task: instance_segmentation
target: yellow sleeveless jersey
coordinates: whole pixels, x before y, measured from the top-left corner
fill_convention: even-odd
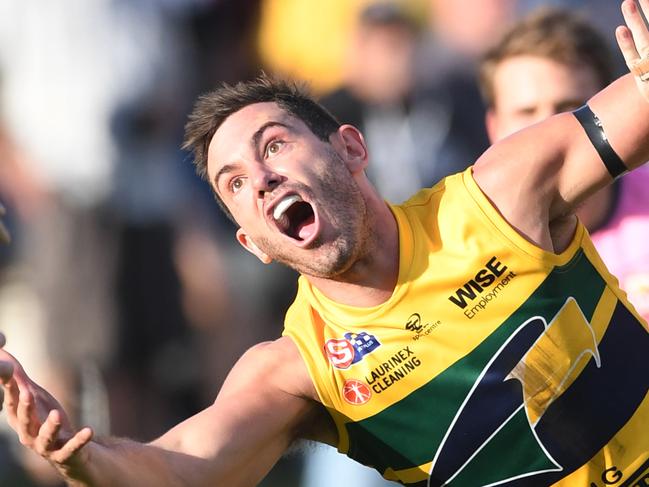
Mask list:
[[[468,169],[392,208],[399,226],[400,264],[398,283],[389,301],[370,309],[335,304],[301,277],[297,298],[287,313],[284,334],[295,340],[320,397],[338,427],[340,452],[380,471],[385,478],[416,486],[609,486],[649,486],[649,332],[597,255],[583,227],[579,225],[570,247],[561,254],[548,253],[525,240],[503,220],[479,189]]]

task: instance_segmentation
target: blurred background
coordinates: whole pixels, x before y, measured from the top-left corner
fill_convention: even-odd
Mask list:
[[[307,81],[319,99],[342,121],[356,125],[365,133],[372,161],[369,174],[389,201],[400,202],[417,189],[470,165],[488,145],[483,106],[476,83],[476,61],[510,24],[540,5],[555,5],[583,11],[613,44],[613,30],[622,20],[617,1],[437,0],[1,0],[0,5],[0,200],[5,204],[14,240],[10,247],[0,249],[0,329],[8,338],[7,349],[22,360],[29,374],[60,398],[77,424],[91,424],[98,432],[149,441],[212,402],[233,362],[252,344],[280,336],[284,313],[296,292],[293,272],[249,257],[234,240],[234,228],[219,211],[206,184],[194,175],[190,157],[179,149],[186,117],[197,95],[220,84],[254,77],[261,69]],[[378,474],[339,463],[322,447],[309,446],[285,457],[261,485],[310,487],[334,485],[381,486]],[[22,487],[61,485],[48,466],[15,444],[12,434],[0,434],[0,486]]]

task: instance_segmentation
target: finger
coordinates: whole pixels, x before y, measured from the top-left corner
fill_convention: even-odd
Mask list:
[[[42,456],[46,456],[56,442],[61,428],[61,418],[59,413],[56,409],[49,412],[49,413],[45,421],[39,430],[38,435],[34,443],[34,450]]]
[[[11,362],[0,360],[0,384],[4,384],[8,383],[11,378],[13,374],[13,365]]]
[[[15,380],[10,380],[8,383],[3,385],[4,394],[4,405],[8,414],[16,415],[16,411],[18,402],[19,394],[19,389]]]
[[[631,32],[626,26],[619,26],[615,32],[618,45],[627,65],[629,68],[640,58],[634,43]]]
[[[20,391],[18,406],[18,433],[22,444],[29,445],[38,434],[39,424],[35,421],[34,412],[34,399],[33,395],[30,391],[25,389]]]
[[[9,362],[12,366],[12,378],[20,390],[29,390],[30,384],[33,383],[21,365],[16,358],[5,350],[0,349],[0,362]]]
[[[622,7],[622,11],[626,25],[631,32],[635,50],[637,55],[634,59],[643,56],[649,55],[649,33],[643,19],[635,0],[624,0]]]
[[[29,379],[23,368],[15,357],[4,349],[0,348],[0,362],[6,362],[12,364],[13,370],[13,376],[18,380],[22,382],[29,380]]]
[[[18,422],[17,423],[17,431],[20,440],[23,445],[27,445],[30,444],[29,425],[31,421],[30,414],[31,414],[32,402],[31,394],[25,390],[21,390],[19,393],[16,413]]]
[[[17,432],[19,431],[18,420],[18,415],[17,411],[19,402],[19,387],[15,380],[11,379],[9,383],[2,386],[4,393],[4,411],[9,425]]]
[[[61,464],[65,463],[82,448],[89,443],[93,436],[92,428],[86,427],[77,432],[69,441],[68,440],[62,448],[54,452],[50,455],[50,459],[56,463]]]

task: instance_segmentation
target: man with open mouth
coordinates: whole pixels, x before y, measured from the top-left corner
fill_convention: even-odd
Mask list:
[[[560,114],[499,141],[468,169],[419,192],[399,206],[386,203],[364,174],[370,158],[362,135],[354,126],[342,125],[295,85],[263,76],[250,82],[224,87],[199,99],[186,127],[186,147],[193,151],[198,172],[209,182],[221,207],[237,225],[237,242],[263,262],[279,261],[300,272],[298,295],[286,315],[283,336],[252,348],[239,359],[213,404],[148,444],[113,438],[93,438],[92,428],[73,428],[56,400],[28,377],[16,359],[0,349],[0,372],[7,418],[24,445],[49,460],[72,485],[127,486],[255,486],[296,439],[310,439],[336,446],[340,452],[379,471],[385,478],[412,486],[542,486],[645,485],[649,479],[649,398],[649,331],[603,264],[573,209],[588,195],[649,159],[649,31],[634,0],[622,1],[625,24],[616,31],[617,41],[632,73],[614,82],[574,112]],[[331,485],[346,484],[331,471]],[[644,12],[649,14],[649,0],[639,0]]]

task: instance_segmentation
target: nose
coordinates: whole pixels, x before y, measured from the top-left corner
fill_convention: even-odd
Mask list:
[[[281,176],[272,170],[271,168],[264,164],[256,164],[252,175],[251,176],[253,187],[258,193],[259,197],[263,198],[264,194],[273,191],[281,181]]]

